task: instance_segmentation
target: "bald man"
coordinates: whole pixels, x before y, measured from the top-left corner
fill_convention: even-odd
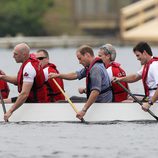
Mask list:
[[[1,79],[16,85],[18,86],[18,90],[19,94],[15,102],[11,108],[4,114],[4,120],[7,121],[14,111],[20,107],[24,102],[37,102],[35,103],[42,102],[46,102],[46,93],[44,85],[45,79],[43,70],[39,65],[39,61],[34,58],[31,58],[29,53],[30,51],[30,49],[28,45],[24,43],[20,43],[14,47],[13,53],[13,57],[17,63],[22,63],[22,64],[17,75],[18,76],[14,76],[0,75],[0,79]]]

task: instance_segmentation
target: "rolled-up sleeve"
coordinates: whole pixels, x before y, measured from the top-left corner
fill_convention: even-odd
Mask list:
[[[77,78],[80,80],[85,77],[86,77],[86,69],[84,68],[80,70],[75,72],[77,73]]]

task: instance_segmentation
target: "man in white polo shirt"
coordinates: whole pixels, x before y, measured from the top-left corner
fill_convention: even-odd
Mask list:
[[[4,114],[4,120],[7,121],[8,119],[16,109],[17,109],[25,102],[46,102],[46,94],[44,86],[45,79],[44,74],[42,67],[40,67],[39,62],[37,59],[31,58],[29,53],[30,51],[30,49],[28,45],[24,43],[20,43],[14,47],[13,54],[13,56],[16,62],[18,63],[22,63],[22,64],[17,75],[18,76],[8,76],[4,74],[5,75],[0,75],[0,79],[1,79],[16,85],[18,86],[18,90],[19,94],[15,102],[11,108]]]
[[[124,81],[130,83],[135,82],[141,79],[142,79],[144,87],[145,94],[148,98],[148,102],[143,103],[142,108],[145,111],[147,111],[153,103],[157,101],[158,99],[158,63],[158,59],[157,57],[153,57],[153,54],[150,46],[145,42],[139,42],[133,49],[133,51],[136,56],[137,60],[139,60],[142,66],[141,70],[140,70],[136,73],[128,76],[114,79],[114,81]]]

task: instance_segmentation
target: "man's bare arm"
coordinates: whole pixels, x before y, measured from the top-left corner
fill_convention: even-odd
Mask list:
[[[17,76],[10,76],[4,75],[0,75],[0,79],[13,84],[17,85]]]
[[[73,72],[72,73],[62,74],[53,73],[49,73],[49,78],[60,78],[68,80],[73,80],[77,79],[77,73]]]

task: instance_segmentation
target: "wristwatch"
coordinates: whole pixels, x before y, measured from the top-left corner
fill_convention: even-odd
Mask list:
[[[154,103],[150,100],[149,99],[148,103],[151,107],[153,104]]]

